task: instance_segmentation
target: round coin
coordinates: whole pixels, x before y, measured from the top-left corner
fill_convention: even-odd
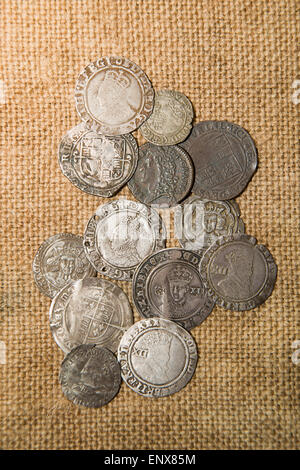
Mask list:
[[[120,135],[130,133],[139,127],[150,115],[153,109],[154,93],[152,86],[148,78],[141,68],[131,61],[122,57],[103,57],[88,65],[85,68],[79,76],[75,89],[75,96],[76,108],[81,120],[85,122],[88,128],[93,130],[98,133],[106,135]]]
[[[120,366],[114,354],[110,351],[97,345],[80,345],[72,350],[65,358],[62,363],[59,378],[62,390],[67,399],[78,405],[95,408],[103,406],[110,402],[116,395],[119,390],[121,382]]]
[[[133,299],[137,309],[143,318],[160,317],[175,321],[187,329],[191,329],[204,321],[211,312],[214,306],[214,302],[205,288],[199,272],[198,267],[201,257],[197,253],[177,248],[169,248],[158,252],[151,255],[142,262],[138,267],[134,275],[133,282]]]
[[[159,318],[154,318],[137,322],[125,333],[121,340],[118,350],[118,358],[121,368],[121,374],[123,379],[130,388],[141,395],[149,397],[162,397],[170,395],[179,391],[189,382],[193,375],[197,364],[197,348],[194,340],[188,331],[171,321]]]
[[[133,321],[132,310],[128,298],[121,288],[107,280],[96,278],[87,278],[70,283],[62,289],[52,301],[50,309],[50,326],[55,340],[59,347],[66,353],[75,347],[81,344],[96,344],[116,352],[120,339],[125,331],[132,325]]]
[[[83,237],[67,233],[63,233],[52,236],[42,243],[37,252],[34,258],[33,265],[33,274],[35,282],[42,293],[52,299],[68,282],[86,277],[96,276],[95,270],[86,257],[83,247]]]
[[[257,167],[257,153],[254,142],[246,130],[239,126],[226,121],[206,121],[196,124],[187,140],[180,145],[188,152],[193,161],[195,169],[195,181],[192,191],[203,199],[214,200],[229,200],[239,195],[244,189],[250,180]]]
[[[274,260],[268,249],[263,245],[258,245],[255,238],[245,234],[235,234],[228,237],[223,237],[217,240],[205,253],[200,263],[200,271],[205,285],[218,305],[230,310],[239,311],[249,310],[254,308],[261,304],[270,296],[275,284],[277,272],[277,268]]]

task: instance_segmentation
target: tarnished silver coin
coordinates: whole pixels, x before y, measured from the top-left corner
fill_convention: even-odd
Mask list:
[[[188,152],[193,161],[195,169],[195,180],[192,191],[203,199],[212,200],[229,200],[239,195],[244,189],[250,180],[256,169],[257,165],[257,153],[254,142],[247,131],[238,125],[225,121],[205,121],[196,124],[187,140],[180,145]]]
[[[84,253],[83,242],[83,237],[67,233],[60,233],[45,240],[39,248],[34,258],[33,265],[33,274],[35,282],[42,293],[52,299],[65,285],[71,281],[88,277],[96,276],[96,272]]]
[[[166,230],[162,220],[158,213],[154,209],[150,208],[143,204],[125,199],[118,199],[100,206],[88,222],[84,236],[84,246],[86,255],[97,271],[105,275],[114,279],[130,281],[136,268],[143,259],[150,254],[165,247]]]
[[[107,280],[96,278],[87,278],[70,283],[61,290],[52,301],[50,309],[50,326],[55,340],[59,347],[66,353],[75,347],[81,344],[96,344],[116,352],[120,339],[125,331],[132,325],[133,321],[132,310],[128,298],[121,288]]]
[[[270,296],[275,284],[277,272],[277,267],[271,254],[267,248],[263,245],[258,245],[255,238],[245,234],[235,234],[229,237],[223,237],[217,240],[205,253],[200,263],[200,271],[206,287],[218,305],[231,310],[238,311],[249,310],[254,308],[261,304]]]
[[[169,248],[153,254],[148,257],[140,264],[135,272],[133,280],[133,299],[137,309],[143,318],[155,317],[162,317],[177,322],[185,328],[190,329],[198,325],[204,321],[211,312],[214,306],[214,301],[208,294],[200,275],[198,268],[201,257],[197,253],[177,248]]]
[[[71,129],[63,138],[59,148],[59,161],[60,167],[63,173],[76,187],[89,194],[104,197],[110,197],[118,191],[131,177],[135,171],[138,159],[138,149],[136,141],[132,135],[109,137],[98,134],[88,129],[83,122]]]
[[[88,128],[98,133],[106,135],[120,135],[130,133],[139,127],[150,115],[152,111],[154,102],[154,92],[151,84],[148,78],[141,68],[131,61],[125,58],[112,56],[100,58],[86,66],[79,76],[75,89],[75,96],[76,108],[81,120],[85,122]]]
[[[189,192],[192,186],[194,179],[194,171],[192,162],[189,156],[184,150],[177,146],[158,146],[148,143],[140,147],[139,152],[139,158],[137,168],[133,176],[128,182],[128,186],[134,196],[140,201],[148,205],[153,204],[169,206],[173,206],[182,200]]]
[[[197,364],[197,350],[195,342],[189,332],[177,324],[171,321],[159,318],[153,318],[140,321],[134,324],[124,335],[121,340],[118,350],[118,358],[121,368],[121,375],[126,384],[133,390],[141,395],[149,397],[164,397],[175,393],[182,389],[189,382],[193,375]]]
[[[67,399],[78,405],[95,408],[103,406],[110,402],[114,398],[118,392],[121,384],[120,366],[114,354],[110,351],[97,345],[88,344],[90,345],[81,345],[75,348],[66,356],[61,365],[59,379],[63,392]]]
[[[157,145],[173,145],[181,142],[187,138],[192,128],[192,122],[194,114],[192,105],[188,98],[183,94],[177,91],[163,89],[165,90],[156,91],[155,96],[153,112],[146,122],[141,126],[140,130],[144,138],[150,142]]]

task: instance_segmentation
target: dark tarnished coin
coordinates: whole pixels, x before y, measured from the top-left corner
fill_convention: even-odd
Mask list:
[[[193,114],[193,108],[191,103],[185,95],[179,92],[172,90],[161,90],[155,92],[155,98],[153,112],[146,122],[141,126],[140,130],[144,138],[150,142],[157,145],[174,145],[186,139],[190,132],[192,127]]]
[[[155,210],[137,202],[124,199],[118,199],[103,205],[99,206],[94,216],[92,216],[87,225],[84,236],[84,246],[87,257],[98,272],[114,279],[125,280],[130,281],[136,268],[143,259],[150,254],[165,247],[166,231],[163,222],[159,215]]]
[[[207,250],[202,259],[200,265],[200,271],[204,281],[205,285],[217,304],[227,309],[238,311],[249,310],[254,308],[261,304],[270,296],[275,284],[277,269],[274,259],[268,249],[263,245],[258,245],[255,238],[245,234],[235,234],[229,237],[223,237],[219,239]]]
[[[67,399],[78,405],[95,408],[103,406],[110,402],[114,398],[118,392],[121,384],[120,366],[114,354],[106,348],[90,344],[92,345],[81,345],[75,348],[66,356],[61,365],[59,379],[63,392]]]
[[[86,277],[91,277],[97,275],[95,270],[86,257],[83,247],[83,237],[67,233],[62,233],[50,237],[42,243],[35,256],[33,263],[33,273],[35,282],[42,293],[52,299],[68,282]]]
[[[50,326],[55,340],[59,347],[66,353],[75,347],[81,344],[96,344],[116,352],[120,339],[125,331],[132,325],[133,321],[132,310],[128,298],[121,288],[107,280],[96,278],[87,278],[70,283],[61,290],[53,300],[50,309]]]
[[[195,181],[192,191],[203,199],[214,200],[229,200],[239,195],[244,189],[253,175],[257,166],[257,153],[254,142],[246,130],[235,124],[225,121],[206,121],[196,124],[187,140],[180,145],[189,153],[193,161],[195,169]]]
[[[177,146],[158,146],[148,143],[142,146],[139,150],[139,158],[137,168],[133,176],[128,183],[128,187],[136,198],[147,205],[154,204],[172,206],[176,204],[184,198],[189,192],[193,183],[194,173],[192,161],[187,153]]]
[[[199,263],[201,258],[197,253],[177,248],[169,248],[156,253],[145,259],[139,266],[134,274],[133,283],[133,299],[138,311],[143,318],[156,317],[160,317],[175,321],[187,329],[191,329],[204,321],[211,312],[214,306],[214,302],[206,290],[198,270]]]
[[[83,122],[69,131],[62,140],[59,149],[59,163],[63,173],[76,187],[89,194],[105,197],[110,197],[118,191],[132,176],[136,168],[138,157],[138,149],[136,141],[132,135],[109,137],[101,135],[89,130]]]
[[[132,326],[124,335],[121,340],[118,351],[118,358],[121,368],[121,374],[123,379],[130,388],[141,395],[149,397],[162,397],[170,395],[179,391],[189,382],[193,375],[197,364],[197,348],[194,340],[188,331],[171,321],[159,318],[153,318],[139,321]]]
[[[131,61],[122,57],[103,57],[88,65],[85,68],[79,76],[75,89],[75,96],[76,108],[81,120],[85,122],[88,128],[93,130],[98,133],[106,135],[120,135],[130,133],[139,127],[150,115],[153,109],[154,97],[154,92],[151,84],[148,78],[141,68]]]

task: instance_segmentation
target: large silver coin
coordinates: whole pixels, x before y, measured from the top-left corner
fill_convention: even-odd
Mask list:
[[[101,135],[89,130],[83,122],[69,131],[62,140],[59,149],[59,164],[64,175],[77,187],[84,192],[97,196],[106,197],[110,197],[118,191],[132,176],[136,168],[138,157],[138,149],[137,144],[134,138],[131,134],[124,136],[108,137]]]
[[[130,133],[139,127],[150,115],[153,109],[154,93],[152,86],[148,78],[141,68],[131,61],[122,57],[103,57],[86,66],[79,76],[75,89],[75,96],[76,108],[81,119],[91,129],[98,133],[106,135],[120,135]]]
[[[95,270],[86,257],[83,247],[83,237],[67,233],[62,233],[50,237],[41,244],[34,258],[33,265],[33,274],[35,282],[42,293],[52,299],[68,282],[87,277],[91,277],[97,275]]]
[[[110,402],[118,392],[120,387],[121,381],[120,366],[114,354],[110,351],[97,345],[80,345],[72,350],[65,358],[62,363],[59,378],[63,392],[68,399],[77,405],[96,408],[103,406]]]
[[[214,302],[208,294],[198,270],[198,266],[201,258],[197,253],[177,248],[169,248],[153,254],[144,260],[139,266],[134,274],[133,283],[133,299],[137,309],[143,318],[156,317],[156,316],[175,321],[187,329],[191,329],[204,321],[211,312],[214,306]]]
[[[132,310],[128,298],[121,288],[107,280],[96,278],[86,278],[86,279],[73,282],[70,283],[61,290],[53,300],[50,309],[50,326],[55,340],[59,347],[66,353],[75,347],[81,344],[97,344],[103,347],[106,347],[114,352],[117,350],[120,339],[129,326],[131,326],[133,321]]]
[[[86,255],[97,271],[105,275],[114,279],[130,281],[136,268],[143,259],[150,254],[165,247],[166,231],[161,218],[155,210],[149,208],[143,204],[125,199],[119,199],[100,206],[88,222],[84,236],[84,246]]]
[[[121,340],[118,350],[118,358],[121,368],[121,374],[123,379],[130,388],[141,395],[149,397],[162,397],[170,395],[182,389],[189,382],[193,375],[197,364],[197,348],[194,340],[188,331],[171,321],[159,318],[154,318],[137,322],[125,333]]]

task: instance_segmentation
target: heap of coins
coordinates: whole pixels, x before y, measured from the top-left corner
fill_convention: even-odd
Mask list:
[[[118,198],[100,205],[88,221],[83,236],[64,233],[52,236],[39,247],[33,262],[34,279],[41,292],[52,299],[50,310],[50,326],[55,341],[65,354],[59,377],[63,392],[74,403],[89,407],[104,406],[118,393],[122,379],[135,392],[148,397],[163,397],[177,392],[185,386],[193,376],[197,362],[196,344],[189,330],[201,324],[213,310],[215,304],[229,310],[242,311],[255,308],[268,298],[275,284],[277,268],[272,256],[266,247],[257,243],[255,238],[246,234],[238,205],[233,199],[245,189],[257,167],[257,152],[251,136],[241,126],[225,121],[204,121],[193,125],[193,105],[183,93],[171,90],[154,90],[146,74],[129,59],[118,57],[104,57],[86,66],[79,76],[75,90],[76,106],[81,122],[64,136],[59,146],[59,165],[64,175],[80,190],[92,195],[108,198],[114,195],[127,183],[136,201]],[[181,247],[166,248],[167,230],[158,208],[173,208],[175,235]],[[134,324],[131,304],[122,289],[109,279],[132,283],[133,302],[142,319]],[[132,133],[138,128],[147,143],[139,147]]]

